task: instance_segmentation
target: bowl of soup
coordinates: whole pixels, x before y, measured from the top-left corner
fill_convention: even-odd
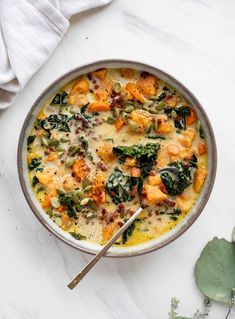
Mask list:
[[[211,193],[216,173],[216,145],[212,128],[205,111],[193,94],[178,81],[168,74],[152,66],[137,62],[118,60],[104,60],[79,67],[63,75],[48,87],[34,103],[25,120],[20,136],[18,150],[18,168],[21,185],[28,204],[38,219],[49,231],[68,244],[80,250],[90,253],[97,253],[101,248],[133,214],[141,204],[145,207],[141,214],[116,242],[106,255],[115,257],[134,256],[155,250],[173,241],[192,225],[202,211]]]

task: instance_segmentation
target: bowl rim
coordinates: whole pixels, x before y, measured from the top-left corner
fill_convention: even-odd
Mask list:
[[[41,92],[29,110],[22,126],[18,141],[17,156],[17,165],[20,184],[27,202],[32,211],[36,217],[45,228],[63,242],[78,250],[92,255],[96,254],[95,252],[86,248],[78,246],[64,237],[52,227],[44,221],[39,211],[33,202],[28,191],[23,172],[23,160],[22,162],[23,147],[25,136],[32,114],[34,110],[43,98],[49,92],[59,83],[83,69],[88,68],[96,69],[99,68],[100,64],[113,64],[111,63],[124,64],[133,64],[144,70],[150,68],[156,71],[160,76],[172,82],[176,85],[193,100],[196,107],[202,113],[205,120],[212,144],[211,153],[211,172],[210,181],[200,205],[197,209],[195,214],[191,216],[186,226],[180,229],[174,234],[163,242],[152,247],[147,248],[142,251],[137,251],[133,252],[107,255],[105,257],[117,258],[130,257],[135,257],[149,253],[164,247],[175,240],[188,230],[201,214],[211,194],[215,182],[217,167],[217,149],[216,142],[212,126],[205,110],[194,94],[177,79],[175,77],[151,64],[134,60],[122,59],[117,59],[101,59],[90,63],[86,63],[76,67],[64,73],[58,77]]]

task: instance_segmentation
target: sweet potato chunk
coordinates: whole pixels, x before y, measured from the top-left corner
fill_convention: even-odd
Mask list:
[[[124,164],[129,167],[132,167],[136,165],[136,159],[129,157],[128,156],[125,160]]]
[[[114,156],[112,149],[113,151],[113,147],[112,143],[111,143],[106,142],[102,144],[98,149],[98,154],[101,159],[105,162],[110,162],[114,160],[115,158],[115,154]]]
[[[166,104],[168,106],[172,108],[176,107],[178,103],[178,97],[176,96],[167,96],[164,100],[164,101]]]
[[[197,117],[196,113],[192,107],[190,107],[190,115],[186,117],[186,124],[189,125],[194,124],[196,122],[197,118]]]
[[[158,204],[159,203],[163,201],[167,198],[167,195],[160,190],[158,186],[146,185],[145,184],[144,191],[146,194],[147,200],[150,205]]]
[[[145,100],[143,96],[138,89],[135,83],[130,82],[126,84],[126,90],[131,94],[134,99],[140,101],[142,103],[144,103]]]
[[[140,177],[141,176],[141,172],[140,168],[136,167],[131,167],[130,171],[130,175],[133,177]]]
[[[168,120],[164,117],[163,116],[159,116],[157,119],[156,131],[157,133],[166,134],[170,133],[174,131],[174,127],[172,122]]]
[[[189,128],[189,129],[186,130],[182,133],[183,137],[181,141],[181,144],[186,147],[189,148],[192,146],[192,142],[194,139],[196,135],[196,134],[195,130]]]
[[[77,160],[72,167],[72,170],[76,177],[80,180],[84,179],[89,173],[90,172],[90,168],[89,167],[85,162],[83,158],[78,158]]]
[[[198,154],[199,156],[203,155],[207,153],[207,148],[205,143],[199,143],[198,146]]]
[[[143,128],[143,132],[148,126],[149,125],[151,125],[153,120],[152,116],[150,116],[150,114],[142,110],[140,110],[139,109],[131,112],[130,116],[132,121],[133,121],[138,125]]]
[[[177,144],[171,143],[170,143],[167,148],[168,149],[168,153],[171,155],[175,155],[174,156],[179,154],[180,150],[179,146]]]
[[[100,81],[104,80],[107,74],[107,69],[103,68],[98,70],[97,70],[92,73],[92,75],[96,77],[100,80],[102,80]]]
[[[68,100],[71,105],[77,104],[81,106],[87,103],[87,99],[85,95],[89,90],[89,83],[86,78],[82,77],[74,84],[68,96]]]
[[[156,174],[158,175],[153,175],[152,177],[151,174],[148,178],[148,184],[152,186],[160,185],[162,182],[160,175],[161,174]]]
[[[101,102],[106,102],[112,91],[113,83],[110,81],[104,80],[94,92],[94,95],[97,100]]]
[[[204,183],[205,179],[207,175],[207,169],[205,168],[198,168],[196,172],[194,182],[194,186],[193,184],[195,192],[199,193]]]
[[[120,117],[121,118],[118,118],[115,125],[116,127],[117,132],[121,130],[121,129],[125,124],[124,120]]]
[[[99,112],[103,111],[103,112],[111,110],[110,109],[110,107],[108,103],[100,102],[92,102],[94,103],[90,103],[88,107],[88,112]]]
[[[125,68],[121,68],[120,71],[121,76],[128,79],[134,76],[134,71],[133,69]]]
[[[137,80],[136,84],[139,91],[142,95],[146,97],[150,97],[154,95],[156,95],[157,89],[157,80],[155,76],[152,75],[148,75],[144,77],[141,77]]]

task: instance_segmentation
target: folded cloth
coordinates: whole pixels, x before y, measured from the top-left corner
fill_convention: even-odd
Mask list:
[[[56,47],[69,27],[69,23],[68,19],[73,15],[80,12],[109,3],[112,0],[17,0],[0,0],[0,109],[5,108],[12,104],[15,99],[17,94],[23,89],[25,85],[35,72],[45,63]]]

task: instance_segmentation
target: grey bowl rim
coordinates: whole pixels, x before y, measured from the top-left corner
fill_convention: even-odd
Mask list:
[[[202,191],[206,194],[197,210],[197,211],[190,219],[187,225],[183,228],[178,230],[179,231],[170,238],[165,240],[164,242],[143,251],[130,253],[123,255],[107,255],[104,257],[113,258],[125,258],[141,256],[162,248],[173,242],[187,231],[194,223],[201,214],[207,203],[211,194],[215,182],[217,167],[217,149],[215,137],[213,129],[208,116],[204,108],[194,94],[177,79],[175,77],[151,64],[140,62],[135,60],[119,59],[101,59],[90,63],[86,63],[76,67],[64,73],[47,86],[36,99],[28,112],[21,129],[19,137],[17,152],[17,162],[18,174],[22,190],[28,205],[36,217],[47,230],[57,238],[71,247],[91,255],[95,255],[94,251],[90,251],[85,248],[76,246],[58,233],[43,220],[40,213],[32,201],[27,189],[23,174],[22,161],[23,143],[25,138],[25,134],[32,114],[37,105],[48,92],[55,86],[66,78],[75,74],[81,70],[87,68],[91,68],[94,70],[98,69],[100,64],[113,63],[134,64],[144,71],[147,67],[153,69],[164,78],[168,79],[181,88],[182,92],[186,93],[193,101],[196,108],[200,110],[204,117],[212,144],[212,152],[211,157],[212,161],[211,174],[211,179],[207,189]]]

